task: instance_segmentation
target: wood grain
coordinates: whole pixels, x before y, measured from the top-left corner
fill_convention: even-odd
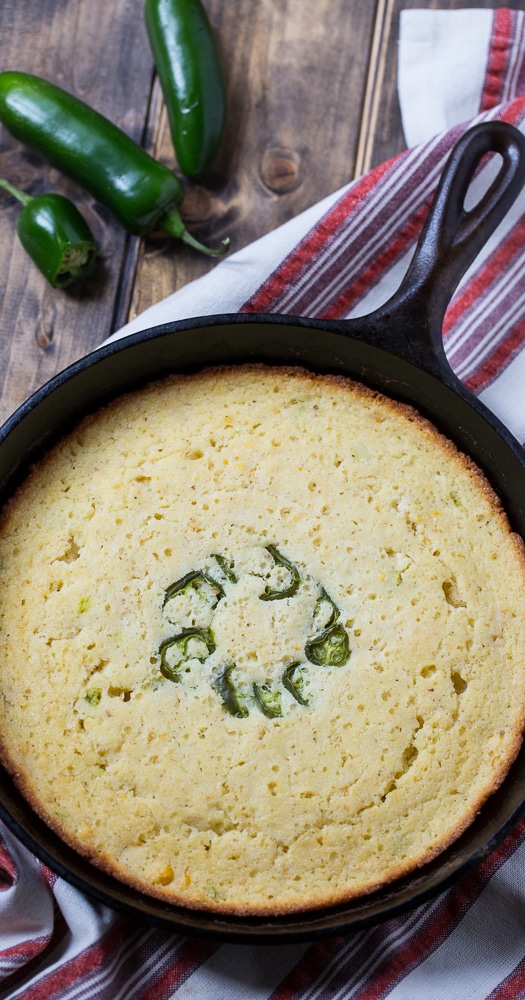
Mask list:
[[[0,134],[1,175],[32,194],[54,189],[71,198],[83,212],[101,247],[96,275],[90,281],[63,291],[52,290],[21,248],[14,233],[19,209],[11,197],[3,194],[0,201],[0,272],[2,279],[0,358],[0,419],[4,419],[27,395],[58,371],[99,344],[111,331],[129,238],[111,218],[108,212],[72,183],[44,164],[40,157],[22,148],[2,127]],[[63,0],[2,0],[0,7],[0,68],[18,69],[47,77],[96,107],[140,141],[143,136],[153,77],[153,65],[141,18],[136,18],[136,0],[67,3]]]
[[[199,240],[214,246],[227,234],[235,251],[268,232],[352,179],[376,4],[344,0],[266,0],[246,5],[246,0],[209,0],[207,6],[220,46],[227,87],[229,114],[224,142],[214,168],[203,185],[189,185],[182,215]],[[142,246],[130,317],[209,269],[210,262],[194,253],[182,251],[165,240],[148,241]],[[165,116],[161,109],[155,141],[156,154],[167,163],[175,163]]]

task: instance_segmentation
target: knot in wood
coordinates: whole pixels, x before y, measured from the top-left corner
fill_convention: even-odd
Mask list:
[[[263,156],[261,166],[261,177],[263,182],[268,189],[278,194],[283,194],[294,190],[299,186],[300,180],[299,170],[300,166],[300,156],[293,150],[279,147],[275,147],[266,151]]]

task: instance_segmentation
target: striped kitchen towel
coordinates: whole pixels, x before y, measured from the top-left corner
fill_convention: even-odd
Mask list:
[[[119,1000],[375,1000],[386,997],[404,1000],[510,1000],[525,996],[525,821],[517,825],[501,846],[461,883],[406,914],[361,931],[315,943],[251,946],[189,939],[126,919],[87,899],[31,856],[7,829],[0,827],[0,998],[39,1000],[45,998]],[[405,11],[401,14],[399,92],[407,150],[215,267],[209,274],[148,309],[111,339],[157,324],[198,315],[262,311],[330,318],[364,315],[389,298],[405,271],[448,152],[470,123],[499,118],[525,129],[525,12],[499,10]],[[521,443],[525,441],[525,194],[511,210],[459,286],[445,317],[444,338],[449,362],[471,390],[502,418]],[[483,185],[492,166],[482,168],[474,184]]]

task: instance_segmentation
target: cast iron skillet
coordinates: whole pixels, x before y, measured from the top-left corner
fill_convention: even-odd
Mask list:
[[[362,320],[328,322],[273,315],[216,316],[163,325],[106,346],[59,374],[24,403],[0,430],[0,502],[7,498],[31,462],[85,414],[122,392],[173,371],[194,370],[208,364],[262,361],[274,364],[298,364],[319,372],[345,373],[397,399],[412,403],[482,467],[500,496],[515,530],[525,537],[525,459],[520,445],[498,420],[462,386],[449,368],[442,346],[442,323],[447,304],[457,283],[515,199],[525,180],[525,138],[511,126],[500,122],[484,124],[468,131],[452,152],[410,268],[399,290],[385,306]],[[373,894],[341,906],[274,918],[227,917],[175,907],[141,894],[98,870],[67,846],[33,812],[0,768],[0,816],[19,838],[57,873],[90,895],[137,918],[181,932],[241,942],[290,942],[353,930],[405,911],[451,884],[489,854],[525,812],[525,747],[502,785],[460,839],[427,866]],[[465,193],[486,152],[500,152],[503,161],[495,181],[473,210],[464,210]]]

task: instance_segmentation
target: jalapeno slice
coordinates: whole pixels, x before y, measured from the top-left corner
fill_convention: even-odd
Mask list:
[[[160,665],[160,672],[168,679],[175,682],[181,682],[180,670],[189,659],[197,659],[202,663],[213,653],[216,647],[211,629],[202,629],[194,627],[190,627],[182,630],[176,635],[166,639],[159,645]],[[206,653],[202,654],[188,651],[188,644],[193,639],[199,639],[206,647]],[[170,664],[167,659],[168,651],[174,647],[180,654],[180,658],[176,664]]]
[[[350,655],[349,640],[348,635],[342,624],[337,623],[311,638],[305,645],[305,655],[310,662],[319,666],[343,666],[348,662]]]
[[[284,599],[292,596],[296,593],[300,583],[300,577],[297,568],[283,556],[279,552],[274,545],[267,545],[266,549],[274,560],[275,564],[284,567],[290,574],[290,581],[287,585],[280,589],[267,585],[264,592],[260,595],[260,599],[264,601],[277,600]]]
[[[265,716],[271,718],[282,717],[282,705],[281,692],[277,691],[272,691],[269,684],[261,684],[253,683],[253,692],[256,703]]]
[[[301,667],[301,661],[296,661],[287,667],[283,674],[283,685],[292,695],[298,703],[308,707],[309,703],[304,694],[304,673]]]
[[[321,586],[314,610],[314,624],[322,613],[323,605],[327,605],[330,610],[329,616],[322,624],[322,629],[323,631],[331,627],[338,620],[340,613],[335,603],[322,586]]]
[[[226,711],[231,715],[238,718],[246,718],[249,714],[248,709],[243,705],[238,691],[235,686],[232,676],[233,671],[235,668],[235,663],[230,663],[216,676],[213,683],[215,688],[222,700]]]
[[[223,556],[219,554],[213,554],[212,558],[214,558],[218,564],[225,578],[230,582],[234,584],[238,583],[238,579],[232,568],[232,567],[228,560]]]
[[[214,608],[224,596],[224,591],[220,583],[208,574],[200,570],[190,572],[180,579],[172,584],[166,589],[163,604],[163,609],[168,602],[176,596],[184,593],[188,593],[190,589],[194,590],[203,601],[210,604]],[[211,600],[207,599],[210,597],[210,588],[211,590]]]

